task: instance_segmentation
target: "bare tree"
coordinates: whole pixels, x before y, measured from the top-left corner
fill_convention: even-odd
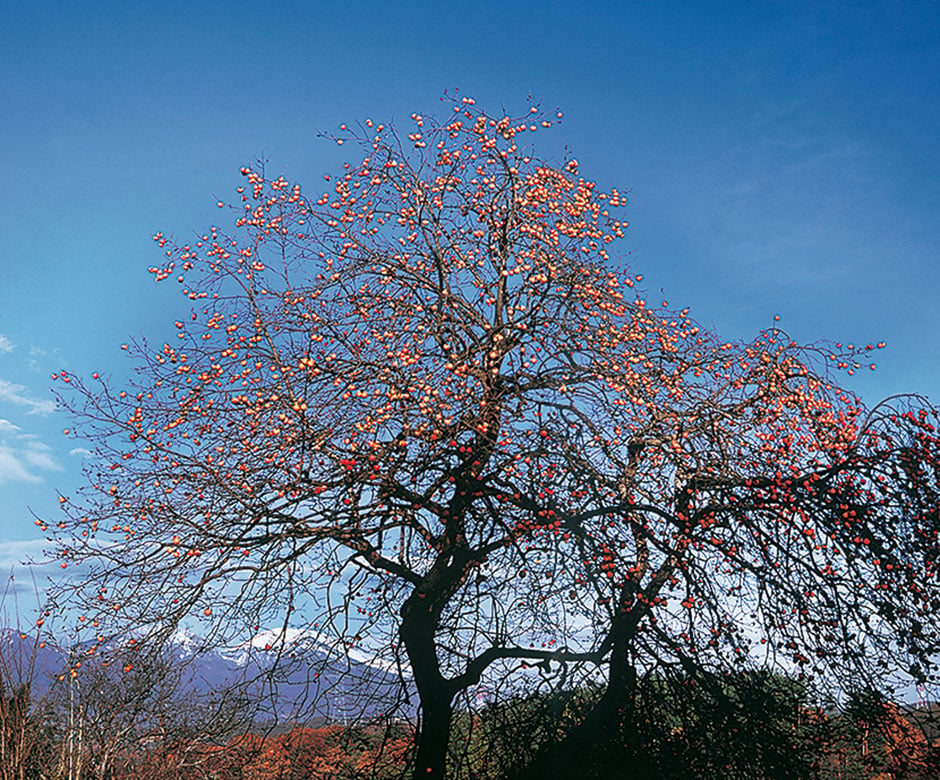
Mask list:
[[[3,625],[0,629],[0,780],[39,780],[48,776],[47,767],[54,763],[58,737],[54,721],[49,671],[41,661],[43,655],[54,655],[52,650],[48,649],[45,636],[37,632],[35,625],[27,629],[21,624],[25,613],[18,601],[12,572],[0,593],[0,615]],[[12,615],[6,610],[12,601]]]

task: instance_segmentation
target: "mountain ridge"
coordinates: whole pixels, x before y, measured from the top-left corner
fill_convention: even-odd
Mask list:
[[[410,717],[415,709],[408,703],[410,680],[405,667],[399,675],[397,665],[368,655],[358,648],[345,648],[340,641],[328,643],[319,635],[299,630],[259,632],[244,643],[230,647],[212,648],[206,639],[186,629],[177,629],[153,657],[140,652],[133,639],[119,639],[100,646],[91,653],[89,644],[80,642],[68,649],[54,640],[8,628],[0,628],[0,679],[5,688],[28,683],[35,701],[47,696],[56,684],[71,677],[80,681],[104,670],[106,681],[119,686],[128,674],[149,675],[153,685],[172,685],[172,695],[182,701],[232,695],[257,701],[267,718],[302,722],[311,720],[344,722],[381,717],[396,712]]]

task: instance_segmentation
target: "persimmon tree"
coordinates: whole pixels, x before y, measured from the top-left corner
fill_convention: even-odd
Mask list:
[[[74,588],[83,624],[98,638],[127,623],[167,634],[178,621],[204,620],[218,642],[274,625],[330,637],[352,652],[369,652],[401,675],[403,699],[416,693],[421,717],[413,766],[414,777],[444,777],[454,702],[486,686],[492,694],[602,675],[607,687],[580,733],[600,733],[625,721],[638,673],[689,675],[759,665],[836,681],[897,672],[925,683],[935,680],[938,508],[936,411],[918,397],[894,398],[869,410],[835,378],[866,366],[876,345],[797,344],[775,326],[748,342],[723,342],[665,302],[647,300],[616,255],[625,198],[584,179],[574,158],[553,166],[536,158],[530,139],[560,118],[534,107],[522,117],[490,116],[465,97],[440,121],[413,114],[409,133],[367,121],[333,139],[358,145],[364,155],[315,192],[251,166],[232,206],[233,227],[212,227],[188,243],[154,235],[164,257],[151,270],[157,280],[175,280],[192,302],[192,313],[162,346],[132,345],[138,379],[120,388],[100,376],[56,375],[77,431],[97,448],[86,495],[62,498],[65,516],[55,529],[62,562],[83,562],[92,573]]]

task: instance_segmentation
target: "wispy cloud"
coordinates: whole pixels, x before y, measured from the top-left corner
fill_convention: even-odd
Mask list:
[[[23,482],[40,482],[41,478],[29,470],[21,453],[9,447],[0,446],[0,483],[20,481]]]
[[[43,372],[48,370],[54,366],[57,368],[62,367],[67,364],[59,355],[58,347],[51,352],[33,345],[29,349],[29,358],[27,362],[27,366],[31,372]]]
[[[86,457],[92,455],[92,453],[89,449],[82,447],[77,447],[72,449],[67,453],[71,456],[75,456]]]
[[[5,539],[0,542],[0,572],[9,572],[12,568],[29,565],[33,562],[44,562],[48,557],[45,551],[50,547],[50,543],[44,539],[34,538],[36,539],[21,540]]]
[[[50,454],[51,450],[47,446],[37,442],[25,450],[23,453],[25,460],[28,465],[39,469],[48,470],[61,470],[62,467],[57,464]]]
[[[59,564],[49,552],[51,545],[48,540],[38,538],[22,540],[0,538],[0,625],[16,625],[18,617],[31,620],[30,615],[44,602],[46,591],[50,583],[60,582],[76,573],[72,569],[62,570]]]
[[[7,434],[18,434],[22,429],[8,420],[0,418],[0,435]]]
[[[36,471],[58,471],[62,468],[53,457],[51,448],[32,434],[24,433],[20,427],[5,419],[0,419],[0,482],[39,482],[43,479]]]
[[[55,411],[55,403],[51,400],[38,399],[29,396],[27,388],[21,385],[15,384],[6,380],[0,379],[0,401],[5,401],[20,406],[27,407],[27,414],[48,414]]]
[[[8,337],[0,333],[0,353],[8,353],[14,351],[15,346],[14,342]]]

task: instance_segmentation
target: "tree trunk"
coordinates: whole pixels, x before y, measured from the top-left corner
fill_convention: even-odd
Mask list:
[[[608,680],[603,694],[581,723],[574,727],[561,741],[546,747],[522,773],[519,780],[545,780],[558,777],[622,777],[622,765],[612,775],[604,760],[617,766],[628,738],[634,712],[637,676],[630,652],[630,647],[638,621],[638,615],[629,613],[625,605],[623,610],[615,617],[611,629],[612,648],[608,668]]]
[[[430,778],[437,780],[444,780],[446,771],[446,762],[451,726],[451,706],[449,697],[445,696],[421,696],[421,716],[413,776],[415,780]]]
[[[420,716],[413,776],[414,780],[443,780],[446,776],[446,760],[451,728],[451,704],[453,696],[449,682],[441,674],[435,646],[434,636],[438,618],[438,610],[435,604],[426,599],[421,591],[415,591],[401,607],[402,620],[400,634],[409,658],[420,703]]]

